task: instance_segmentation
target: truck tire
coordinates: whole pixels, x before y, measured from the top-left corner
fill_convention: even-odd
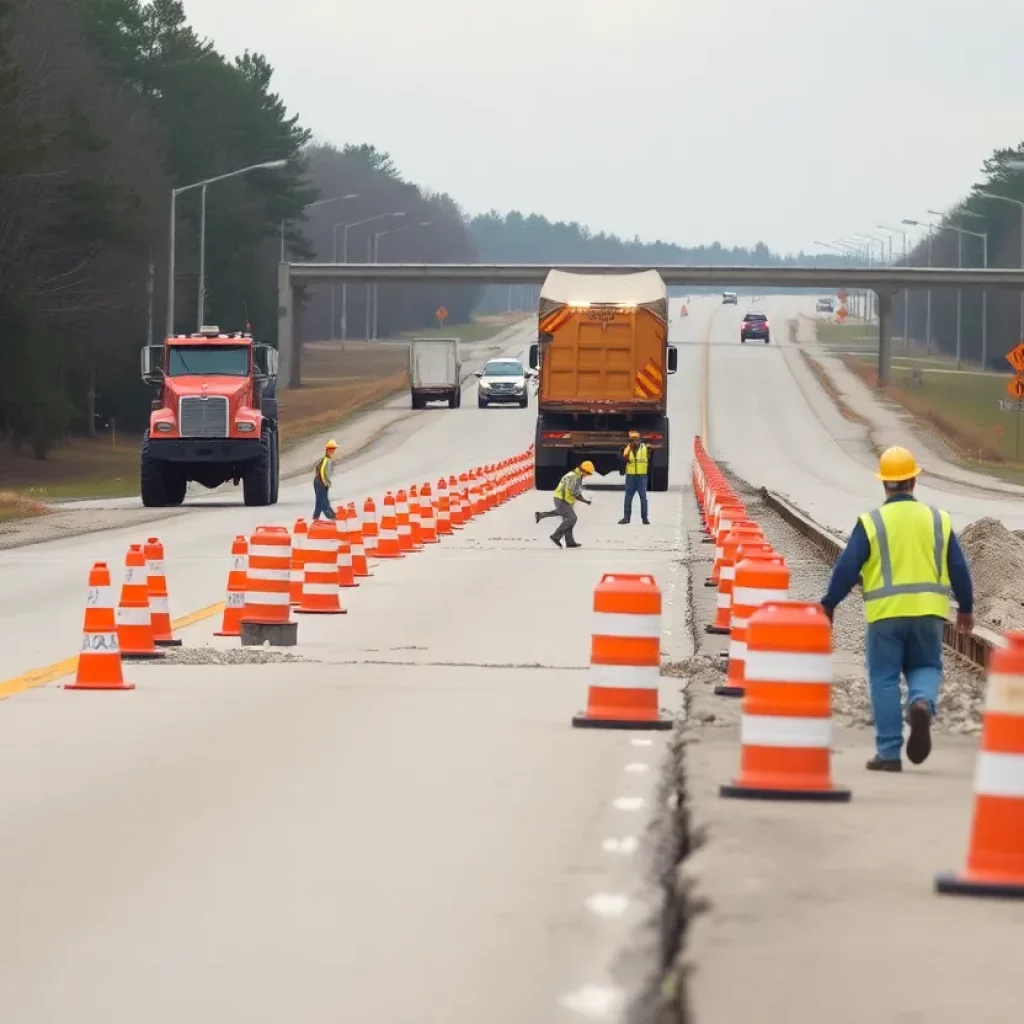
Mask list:
[[[519,401],[519,408],[527,408],[529,404],[529,395],[527,394]]]
[[[479,395],[478,396],[478,407],[482,409],[487,408],[488,404],[486,399]]]
[[[184,473],[177,465],[163,463],[164,479],[168,506],[180,506],[184,500],[187,488],[187,481]]]
[[[650,471],[649,488],[652,492],[666,492],[669,486],[670,448],[670,423],[667,417],[661,421],[659,427],[664,439],[663,446],[653,452]]]
[[[243,476],[243,499],[246,506],[265,506],[271,503],[271,485],[272,463],[270,431],[265,426],[261,439],[261,454],[246,466]]]
[[[140,496],[145,507],[168,507],[183,504],[186,488],[185,475],[179,467],[155,458],[151,450],[148,430],[144,435],[141,451],[140,468]]]
[[[461,388],[458,388],[449,400],[449,408],[459,408],[461,405]]]
[[[271,434],[271,443],[272,469],[270,492],[270,504],[274,504],[278,503],[280,476],[280,450],[279,433],[275,426]]]
[[[425,402],[422,397],[414,393],[411,396],[411,407],[415,410],[420,410],[425,408]]]
[[[535,489],[542,491],[553,491],[558,485],[565,472],[561,467],[541,466],[535,466]]]

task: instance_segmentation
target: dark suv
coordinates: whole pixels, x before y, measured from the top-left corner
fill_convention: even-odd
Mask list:
[[[765,314],[748,312],[743,319],[741,326],[741,343],[745,343],[748,339],[755,340],[761,340],[766,344],[770,342],[769,320]]]

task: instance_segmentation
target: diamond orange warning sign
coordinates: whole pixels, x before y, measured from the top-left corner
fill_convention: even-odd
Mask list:
[[[1021,342],[1006,355],[1006,360],[1018,374],[1024,373],[1024,342]]]
[[[1007,383],[1007,392],[1012,398],[1018,401],[1024,399],[1024,377],[1016,376]]]

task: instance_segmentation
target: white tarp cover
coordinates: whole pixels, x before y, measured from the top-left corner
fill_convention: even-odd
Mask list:
[[[551,269],[541,290],[539,312],[541,317],[564,305],[578,303],[601,304],[633,304],[649,310],[663,320],[668,320],[668,304],[667,287],[658,273],[652,270],[639,273],[578,274]]]

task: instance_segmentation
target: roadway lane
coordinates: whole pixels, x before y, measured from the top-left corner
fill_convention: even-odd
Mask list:
[[[864,438],[864,429],[843,419],[800,356],[799,346],[789,342],[786,320],[813,309],[813,296],[769,296],[759,302],[713,310],[709,335],[709,428],[711,453],[729,464],[746,481],[784,493],[822,525],[845,532],[850,529],[858,513],[880,500],[880,486],[875,477],[875,457]],[[995,516],[1012,529],[1024,528],[1024,506],[1020,501],[974,492],[970,488],[934,478],[922,480],[917,492],[922,499],[948,509],[957,530],[984,516]],[[739,322],[749,307],[767,312],[774,327],[771,345],[739,343]]]
[[[620,956],[654,942],[643,835],[658,811],[656,786],[666,736],[572,730],[569,722],[585,698],[592,588],[604,571],[652,572],[664,590],[663,653],[674,660],[690,655],[682,501],[688,501],[690,446],[699,411],[700,316],[673,326],[682,344],[679,374],[669,380],[673,425],[672,490],[651,497],[652,527],[618,527],[622,490],[612,479],[594,488],[594,507],[581,509],[581,551],[556,550],[531,515],[549,496],[527,494],[424,553],[377,566],[374,577],[344,594],[348,616],[300,620],[300,663],[129,667],[138,689],[131,694],[81,694],[46,685],[0,703],[0,769],[10,781],[0,797],[6,837],[1,847],[0,1018],[31,1024],[109,1024],[330,1022],[349,1019],[456,1024],[575,1020],[610,1005],[654,959],[624,965]],[[342,488],[356,497],[505,455],[530,443],[535,410],[477,410],[471,396],[459,412],[423,412],[420,429],[382,444],[344,474]],[[74,648],[84,574],[94,557],[120,557],[126,536],[96,535],[17,552],[0,565],[0,587],[12,588],[36,572],[35,609],[14,615],[15,634],[58,636],[47,603],[72,606],[60,635]],[[267,517],[238,507],[199,511],[166,523],[172,590],[178,614],[221,595],[229,536]],[[304,480],[282,494],[281,521],[309,511]],[[223,645],[208,620],[183,631],[188,646]],[[30,641],[4,664],[27,663]],[[661,703],[677,707],[677,693],[666,685]]]
[[[203,498],[183,513],[158,522],[0,552],[0,619],[4,624],[4,642],[0,647],[0,682],[68,657],[78,651],[87,573],[93,560],[107,559],[118,580],[127,545],[155,535],[161,538],[167,551],[167,568],[173,615],[180,616],[223,600],[232,536],[239,531],[248,534],[259,524],[289,524],[312,513],[312,468],[316,456],[310,456],[310,474],[282,481],[278,506],[270,508],[245,508],[234,490]],[[377,436],[364,452],[336,467],[333,499],[357,501],[359,509],[368,495],[379,501],[385,491],[428,481],[435,485],[439,477],[500,459],[526,447],[532,440],[536,405],[524,410],[512,406],[478,410],[476,380],[464,387],[462,408],[454,411],[439,407],[407,414],[408,395],[402,395],[336,434],[342,446],[348,438]],[[531,330],[525,327],[512,336],[505,353],[522,355]]]

